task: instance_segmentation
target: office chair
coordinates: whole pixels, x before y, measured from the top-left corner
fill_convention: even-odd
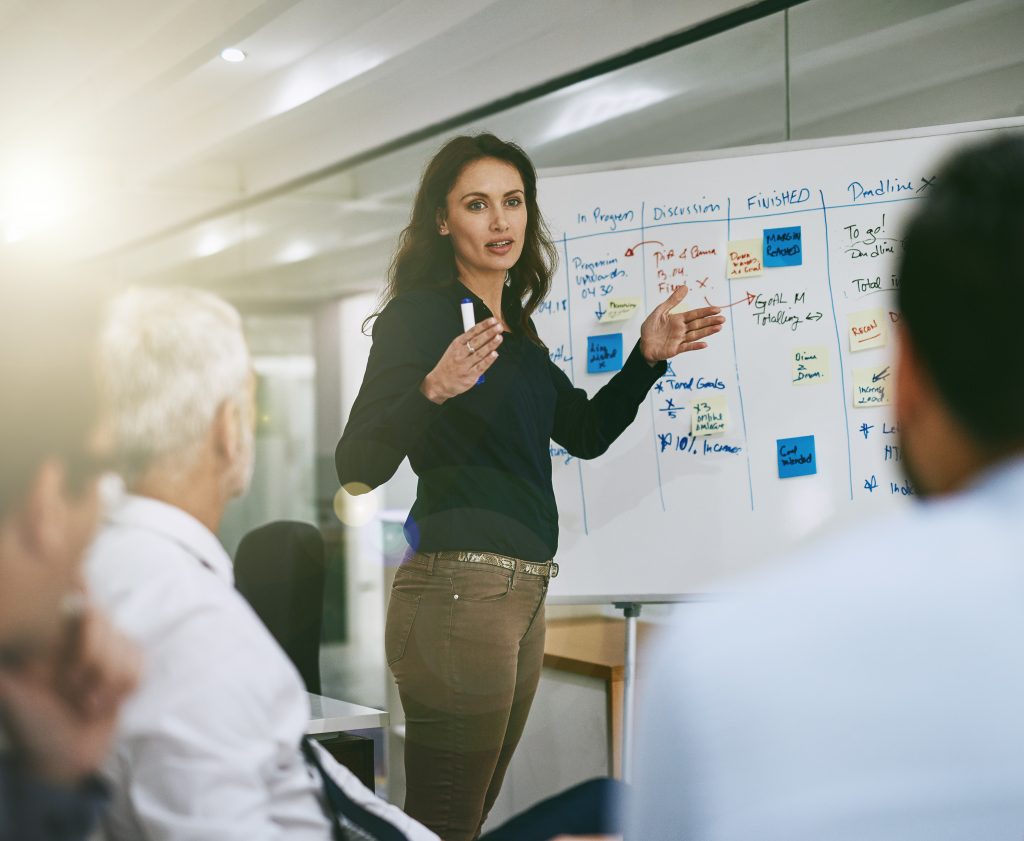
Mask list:
[[[310,693],[321,694],[319,655],[322,628],[325,573],[325,551],[323,539],[317,528],[304,522],[278,521],[257,528],[245,535],[237,549],[234,563],[236,587],[247,600],[297,668]]]

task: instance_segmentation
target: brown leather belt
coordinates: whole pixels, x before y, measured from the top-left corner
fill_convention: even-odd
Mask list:
[[[442,551],[431,553],[415,552],[413,557],[417,556],[439,560],[490,565],[511,571],[519,574],[532,575],[548,579],[557,577],[559,570],[558,564],[553,561],[541,562],[531,562],[495,553],[459,551]]]

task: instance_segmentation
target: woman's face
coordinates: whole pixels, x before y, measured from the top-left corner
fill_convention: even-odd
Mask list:
[[[447,215],[438,219],[439,233],[451,237],[458,271],[461,277],[503,273],[516,263],[522,252],[527,221],[527,211],[523,181],[516,167],[507,162],[493,158],[483,158],[470,163],[464,168],[447,197]]]

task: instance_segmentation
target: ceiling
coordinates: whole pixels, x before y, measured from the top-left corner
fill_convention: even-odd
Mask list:
[[[411,133],[744,6],[728,0],[447,0],[0,0],[0,250],[82,261],[117,282],[196,282],[244,303],[310,302],[379,286],[420,169],[440,140],[434,137],[307,184],[309,176]],[[1017,0],[861,0],[812,0],[789,11],[791,137],[807,137],[1024,114],[1024,5]],[[781,12],[663,55],[551,93],[475,123],[522,143],[540,166],[558,166],[782,140],[786,137],[785,25]],[[218,56],[227,45],[247,51],[247,61],[230,65]]]
[[[104,253],[327,166],[420,128],[673,32],[743,3],[716,0],[682,3],[671,0],[517,0],[512,4],[487,0],[89,0],[0,0],[0,166],[7,188],[0,214],[0,240],[11,246],[37,232],[82,256]],[[218,53],[230,45],[248,52],[243,64],[227,64]],[[43,185],[35,202],[25,200],[37,182]]]

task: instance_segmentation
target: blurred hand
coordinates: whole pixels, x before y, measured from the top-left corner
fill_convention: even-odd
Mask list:
[[[496,319],[490,318],[476,325],[454,339],[436,366],[421,383],[420,390],[430,401],[440,404],[469,390],[498,357],[497,348],[502,340],[502,328]]]
[[[673,291],[669,298],[660,304],[650,313],[641,326],[641,352],[650,365],[662,360],[668,360],[681,353],[707,348],[707,343],[700,340],[720,331],[725,320],[719,307],[707,307],[674,314],[670,312],[685,298],[689,291],[686,286],[680,286]]]
[[[73,786],[98,769],[110,749],[119,708],[136,685],[141,671],[141,656],[135,646],[115,630],[104,615],[87,606],[68,619],[64,636],[57,650],[12,669],[0,669],[0,714],[16,747],[20,750],[30,770],[39,777],[54,784]]]

